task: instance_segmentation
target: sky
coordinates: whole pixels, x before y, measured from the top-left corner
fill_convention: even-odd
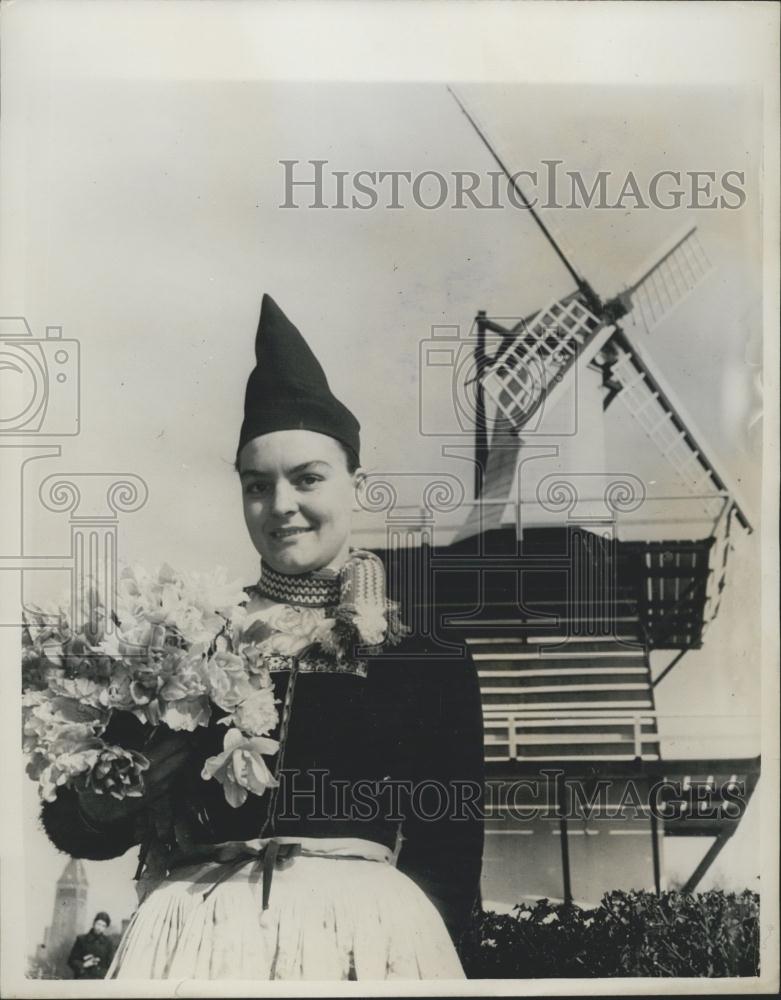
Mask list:
[[[260,79],[245,51],[239,54],[247,73],[176,71],[176,36],[163,33],[151,68],[129,59],[117,27],[91,57],[81,33],[106,29],[56,18],[47,22],[48,70],[31,75],[23,93],[9,90],[9,106],[17,112],[5,132],[6,178],[4,196],[14,203],[3,244],[2,316],[25,316],[36,338],[52,325],[80,343],[81,434],[61,441],[62,457],[31,463],[25,481],[24,546],[27,553],[58,554],[68,549],[67,521],[34,503],[41,480],[53,472],[130,473],[144,478],[149,501],[119,523],[120,556],[135,562],[195,569],[223,565],[244,583],[255,579],[258,560],[246,537],[232,465],[262,292],[269,291],[299,327],[326,369],[333,391],[362,419],[364,464],[370,472],[395,475],[413,497],[417,481],[439,473],[465,477],[464,465],[442,454],[442,439],[420,434],[420,348],[437,325],[469,330],[476,310],[519,318],[572,289],[572,282],[523,210],[283,209],[283,160],[326,159],[328,170],[476,171],[496,169],[442,82],[312,82]],[[560,159],[568,169],[650,177],[661,169],[745,172],[746,205],[739,210],[551,210],[544,214],[589,282],[606,297],[620,290],[677,234],[695,223],[714,268],[702,284],[652,335],[627,327],[710,443],[720,470],[739,488],[758,524],[761,481],[761,401],[757,389],[762,357],[761,94],[750,86],[706,86],[690,80],[667,84],[481,83],[450,78],[512,169],[538,169],[543,160]],[[702,650],[688,655],[658,690],[657,709],[669,715],[696,714],[699,720],[668,720],[667,755],[757,754],[760,704],[758,552],[761,538],[735,530],[729,588]],[[601,436],[607,471],[632,471],[660,498],[675,491],[675,483],[640,432],[614,407],[604,416],[593,407],[583,413],[575,448]],[[52,885],[64,863],[35,826],[35,790],[28,781],[24,801],[30,907],[27,947],[38,941],[50,914]],[[759,819],[754,804],[709,879],[716,884],[755,884]],[[90,909],[125,915],[132,908],[131,861],[90,865]],[[63,584],[42,574],[27,583],[31,595]],[[115,68],[105,56],[110,40],[120,54]],[[653,667],[660,670],[670,654],[654,654]]]

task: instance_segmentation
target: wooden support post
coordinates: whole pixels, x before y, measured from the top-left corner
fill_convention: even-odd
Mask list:
[[[484,479],[488,455],[488,439],[485,406],[485,396],[483,382],[483,373],[486,362],[485,340],[486,322],[486,311],[479,311],[477,315],[477,341],[474,353],[477,378],[475,389],[475,463],[474,496],[475,500],[479,500],[482,493]]]
[[[683,892],[693,892],[729,839],[734,831],[734,827],[725,827],[720,832],[698,865],[693,873],[682,888]]]
[[[637,759],[642,759],[643,748],[642,733],[642,717],[636,714],[633,718],[634,752]]]
[[[683,649],[677,654],[657,678],[652,681],[651,685],[653,689],[660,683],[662,679],[670,673],[670,672],[689,650],[687,649]]]
[[[568,843],[568,826],[566,816],[562,814],[559,818],[559,823],[561,847],[563,885],[563,894],[565,903],[572,903],[571,876]]]
[[[508,718],[508,751],[509,759],[512,761],[516,760],[518,755],[517,738],[517,732],[516,728],[517,722],[515,715],[510,715]]]
[[[661,869],[659,843],[659,832],[658,819],[652,808],[650,811],[650,818],[652,845],[652,851],[653,869],[655,892],[658,898],[661,894]]]

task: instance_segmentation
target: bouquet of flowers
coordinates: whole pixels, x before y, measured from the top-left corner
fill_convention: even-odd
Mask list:
[[[80,594],[76,626],[64,606],[26,609],[22,656],[24,748],[30,759],[26,770],[45,801],[53,801],[63,785],[119,798],[143,796],[148,759],[138,749],[117,745],[104,739],[114,713],[131,713],[145,726],[148,745],[161,728],[190,734],[214,721],[226,727],[222,752],[205,760],[200,777],[220,782],[229,805],[242,806],[250,793],[260,795],[278,784],[266,761],[280,748],[270,734],[280,722],[270,673],[313,651],[340,664],[353,658],[357,645],[374,650],[405,635],[396,604],[385,599],[383,564],[371,553],[357,550],[341,573],[341,602],[331,618],[321,609],[277,605],[249,618],[246,593],[220,570],[212,574],[180,573],[165,564],[153,575],[137,567],[124,569],[119,580],[116,611],[110,623],[93,587]]]
[[[119,580],[116,617],[110,629],[94,589],[84,591],[79,617],[85,624],[75,628],[66,609],[27,607],[23,637],[23,746],[30,758],[26,773],[38,782],[41,798],[52,802],[61,786],[73,786],[120,798],[143,795],[143,774],[150,764],[140,751],[107,743],[103,738],[113,713],[129,712],[143,723],[151,738],[160,726],[187,733],[208,725],[216,708],[223,712],[218,722],[225,725],[224,752],[206,761],[201,777],[222,782],[228,803],[237,808],[251,792],[260,795],[276,783],[264,757],[275,754],[279,744],[268,735],[279,722],[269,670],[255,643],[243,639],[246,594],[220,570],[210,575],[178,573],[165,564],[155,575],[138,568],[126,568]]]

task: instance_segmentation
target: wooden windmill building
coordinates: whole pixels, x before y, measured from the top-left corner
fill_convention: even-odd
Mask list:
[[[488,795],[483,898],[508,906],[535,895],[596,903],[605,890],[665,887],[664,838],[682,836],[703,838],[702,858],[685,883],[692,890],[736,828],[759,776],[759,758],[665,757],[654,691],[687,652],[702,646],[724,591],[731,534],[752,529],[744,505],[717,466],[708,447],[657,370],[624,330],[627,317],[651,330],[700,282],[710,266],[693,228],[674,241],[640,278],[612,299],[603,301],[574,267],[529,204],[529,211],[574,282],[572,293],[516,321],[478,312],[471,335],[457,346],[443,341],[434,348],[463,354],[447,361],[455,375],[454,404],[474,430],[474,499],[469,503],[447,484],[431,489],[421,510],[388,514],[386,545],[378,550],[388,562],[397,594],[423,595],[432,616],[414,623],[444,649],[467,648],[477,664],[483,699]],[[621,410],[677,483],[674,495],[650,498],[642,477],[629,470],[611,471],[601,429],[606,409]],[[669,663],[654,678],[650,654],[669,650]],[[464,112],[512,183],[509,173],[462,105]],[[435,530],[441,511],[449,512],[449,531]]]

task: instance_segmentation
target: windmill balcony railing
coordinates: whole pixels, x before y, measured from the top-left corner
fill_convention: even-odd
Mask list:
[[[368,499],[361,498],[353,510],[354,532],[367,547],[383,545],[391,532],[398,538],[398,529],[403,529],[407,545],[416,545],[422,536],[430,545],[445,546],[467,535],[464,522],[469,522],[471,535],[481,531],[479,512],[500,509],[502,527],[515,526],[518,535],[528,528],[547,527],[554,524],[591,531],[610,531],[617,540],[661,540],[711,537],[722,531],[731,498],[724,492],[691,493],[636,497],[624,510],[620,499],[616,502],[610,497],[608,488],[602,495],[577,493],[578,474],[556,476],[557,484],[566,484],[570,494],[565,505],[557,497],[543,498],[465,500],[463,484],[453,476],[431,474],[424,492],[432,498],[429,504],[398,502],[397,486],[403,488],[408,477],[378,474],[369,489],[375,491]],[[605,482],[610,486],[610,476],[604,476]]]
[[[476,574],[487,586],[485,601],[495,601],[493,617],[509,619],[504,624],[518,623],[518,609],[498,607],[503,599],[491,581],[499,574],[516,571],[528,605],[553,614],[574,614],[576,618],[618,621],[617,615],[631,613],[649,649],[699,649],[706,624],[715,617],[724,585],[733,507],[727,494],[645,496],[644,486],[636,477],[574,474],[543,478],[537,491],[546,500],[494,501],[464,501],[464,487],[454,475],[374,476],[366,487],[353,523],[357,542],[399,563],[399,572],[437,588],[440,600],[447,590],[447,604],[456,596],[452,588],[477,587]],[[402,503],[416,484],[425,504]],[[597,583],[600,588],[598,606],[586,608]],[[543,591],[562,586],[566,583],[567,597]],[[473,595],[463,603],[461,618],[465,623]],[[631,599],[632,608],[620,612],[618,605]],[[586,495],[584,478],[597,488]],[[500,509],[502,517],[488,516],[491,507]],[[573,634],[583,632],[583,625],[572,625]],[[622,491],[623,486],[632,487],[632,496]],[[548,571],[547,583],[539,574]]]
[[[733,751],[750,755],[757,752],[757,718],[753,716],[729,717],[733,729],[725,734],[722,717],[708,715],[661,713],[654,710],[619,710],[604,709],[564,711],[510,711],[485,707],[483,713],[486,762],[502,761],[631,760],[655,761],[661,758],[662,745],[675,756],[701,757],[709,744],[716,750],[723,750],[728,743]],[[557,753],[543,752],[555,746]],[[624,752],[615,752],[619,746]]]
[[[484,723],[486,760],[579,759],[586,757],[604,758],[606,749],[626,748],[624,753],[610,752],[610,759],[659,759],[660,737],[655,730],[656,713],[652,711],[633,712],[565,712],[547,713],[493,711],[488,707],[484,711]],[[506,754],[493,752],[503,747],[507,747]],[[543,752],[554,747],[558,748],[556,753]]]

